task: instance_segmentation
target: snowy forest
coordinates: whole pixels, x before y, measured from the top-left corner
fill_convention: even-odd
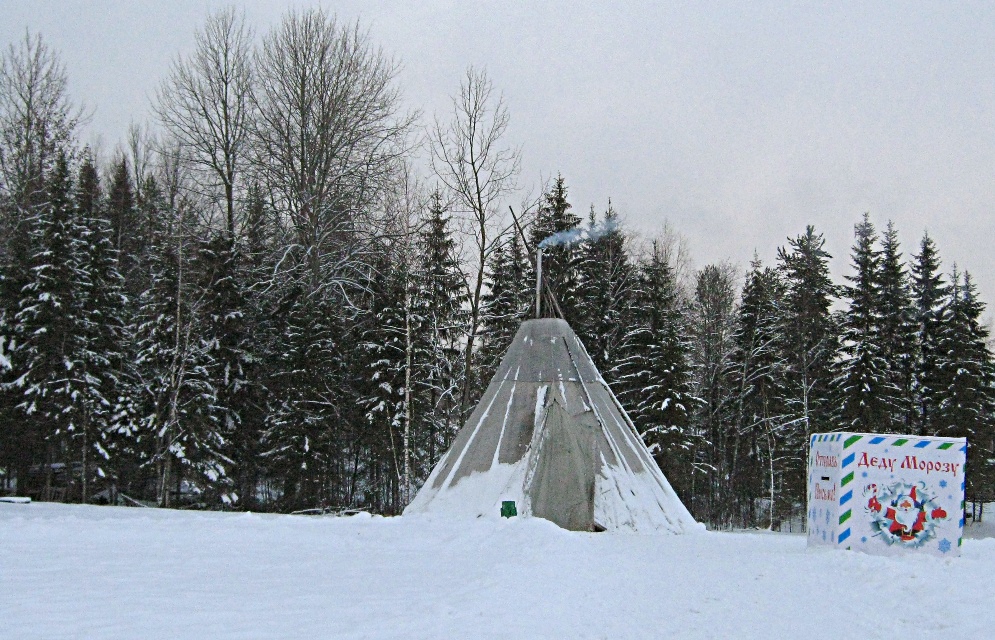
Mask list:
[[[405,108],[396,61],[361,27],[315,9],[291,13],[269,31],[258,34],[238,12],[227,9],[211,16],[196,35],[195,48],[164,71],[149,122],[134,126],[112,152],[81,143],[87,112],[72,95],[65,64],[39,33],[10,44],[0,60],[0,486],[42,500],[264,511],[358,508],[382,514],[399,514],[442,456],[489,381],[519,324],[535,312],[535,249],[550,236],[569,239],[546,247],[542,267],[564,317],[575,330],[685,505],[708,526],[777,528],[804,523],[808,435],[831,430],[968,437],[967,500],[995,502],[995,377],[984,308],[967,269],[942,263],[940,250],[927,234],[915,247],[900,247],[897,228],[856,212],[852,247],[829,248],[812,225],[786,238],[773,263],[693,265],[675,219],[647,238],[631,231],[610,204],[572,207],[568,182],[559,175],[530,197],[518,187],[520,151],[507,134],[511,116],[499,90],[481,69],[468,68],[446,112],[428,116]],[[842,282],[830,277],[830,252],[849,251],[851,267]]]

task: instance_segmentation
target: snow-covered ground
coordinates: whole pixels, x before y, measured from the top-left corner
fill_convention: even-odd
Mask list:
[[[741,638],[986,638],[995,632],[995,538],[966,539],[961,558],[881,557],[825,549],[809,550],[802,535],[713,533],[680,536],[566,532],[542,520],[483,520],[463,522],[417,517],[387,519],[364,516],[342,518],[182,512],[151,509],[0,503],[0,638]]]

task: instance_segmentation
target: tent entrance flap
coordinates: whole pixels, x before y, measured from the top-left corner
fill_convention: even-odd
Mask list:
[[[566,530],[591,531],[595,529],[594,514],[596,442],[594,428],[576,421],[555,398],[548,404],[543,422],[539,427],[542,431],[536,449],[530,453],[536,458],[531,466],[536,470],[526,491],[530,502],[532,515],[549,520]]]

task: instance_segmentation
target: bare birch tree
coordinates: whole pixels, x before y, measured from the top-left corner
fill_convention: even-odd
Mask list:
[[[319,9],[291,13],[264,40],[256,62],[257,78],[255,97],[257,113],[253,134],[255,169],[288,233],[299,260],[310,272],[312,290],[330,285],[344,290],[350,268],[355,265],[355,242],[371,225],[374,206],[392,179],[395,166],[407,150],[407,136],[414,118],[400,113],[400,95],[394,84],[398,65],[372,44],[358,24],[342,25]]]
[[[40,192],[43,172],[54,162],[59,150],[67,148],[82,117],[82,112],[72,105],[68,92],[68,77],[64,65],[56,53],[49,49],[40,36],[28,33],[17,47],[12,43],[0,58],[0,194],[20,204]]]
[[[432,166],[436,175],[467,219],[472,250],[471,260],[474,272],[470,278],[470,319],[464,357],[464,382],[460,400],[465,414],[469,406],[473,350],[481,322],[481,298],[486,264],[499,239],[495,229],[499,216],[501,199],[514,189],[520,166],[519,149],[505,145],[504,137],[510,117],[502,95],[495,96],[493,84],[484,71],[469,67],[457,96],[453,97],[451,118],[447,121],[436,120],[430,133]]]
[[[131,159],[132,181],[134,186],[136,199],[141,199],[143,187],[152,167],[159,142],[149,128],[133,121],[128,127],[127,138],[127,151],[122,151],[122,155]]]
[[[237,234],[236,199],[246,155],[251,108],[252,69],[251,62],[252,31],[245,24],[244,16],[229,7],[211,16],[203,29],[195,34],[195,51],[189,56],[176,59],[170,73],[158,91],[155,112],[164,126],[181,145],[184,159],[194,167],[210,200],[220,205],[223,211],[225,229],[231,241]]]
[[[387,234],[394,237],[393,249],[398,253],[396,259],[402,264],[413,264],[417,258],[416,243],[421,221],[419,217],[425,206],[426,197],[423,188],[406,162],[395,175],[393,187],[386,193],[385,209],[390,215],[390,225],[386,228]],[[412,374],[415,364],[415,326],[416,322],[413,295],[412,273],[410,269],[404,269],[404,292],[402,313],[404,318],[404,374],[403,429],[401,435],[401,445],[400,460],[397,452],[393,450],[394,464],[400,488],[401,509],[410,502],[412,485],[412,446],[413,424],[418,417],[414,413],[412,392],[413,386]],[[389,439],[393,449],[394,435],[390,432]]]

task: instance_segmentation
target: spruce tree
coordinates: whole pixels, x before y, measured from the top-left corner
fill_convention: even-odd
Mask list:
[[[30,466],[40,461],[43,442],[37,419],[25,417],[20,407],[23,397],[22,375],[24,359],[19,349],[20,339],[17,319],[24,290],[34,281],[33,272],[35,217],[40,214],[40,205],[21,201],[11,195],[0,192],[0,209],[2,216],[0,229],[0,267],[0,330],[2,334],[4,356],[0,364],[0,420],[5,426],[0,431],[0,460],[12,476],[19,479],[23,490]],[[38,194],[32,193],[32,200],[39,200]]]
[[[734,492],[738,500],[742,526],[773,526],[776,483],[780,473],[779,460],[783,456],[780,427],[784,411],[784,358],[779,348],[779,325],[786,289],[777,270],[765,266],[755,257],[746,276],[738,314],[733,361],[736,397],[734,428],[736,440],[731,467]],[[768,507],[760,508],[762,499]]]
[[[508,234],[494,252],[487,270],[487,291],[482,298],[484,307],[480,365],[482,381],[488,381],[496,371],[505,352],[512,341],[522,321],[532,316],[534,312],[534,283],[529,280],[529,266],[518,233],[514,232]]]
[[[83,474],[82,498],[86,500],[89,492],[90,468],[94,463],[94,476],[110,480],[112,491],[114,473],[108,464],[117,442],[116,434],[122,426],[127,382],[123,372],[126,300],[123,291],[123,280],[117,270],[117,255],[112,243],[112,232],[104,211],[98,174],[91,157],[87,154],[80,169],[75,198],[84,237],[80,285],[82,294],[78,297],[80,324],[78,331],[80,352],[81,378],[85,387],[85,428],[82,434],[81,459]]]
[[[44,418],[40,412],[25,414],[24,409],[32,405],[25,392],[41,391],[25,376],[39,364],[39,359],[60,349],[46,336],[45,315],[66,300],[66,292],[58,290],[59,300],[43,301],[48,285],[67,264],[39,271],[45,249],[38,241],[59,227],[52,212],[53,178],[66,171],[56,166],[73,156],[75,129],[81,118],[68,96],[68,77],[63,62],[38,35],[27,34],[18,45],[11,45],[0,57],[0,83],[0,231],[0,313],[4,356],[0,366],[0,463],[12,470],[21,490],[28,490],[30,467],[44,461],[46,443],[54,445],[50,436],[53,423],[66,424],[66,420]],[[42,333],[30,336],[23,331],[25,322],[33,322]],[[53,260],[65,259],[61,254]],[[40,384],[44,377],[34,379]]]
[[[825,239],[809,225],[804,234],[789,240],[789,246],[778,250],[778,269],[786,287],[780,322],[780,349],[785,361],[784,391],[785,411],[781,429],[783,446],[791,455],[783,459],[776,520],[792,514],[796,506],[803,505],[806,487],[805,474],[808,452],[808,440],[811,433],[830,431],[836,428],[832,394],[833,366],[838,342],[836,322],[831,312],[836,290],[829,273],[829,253],[824,249]]]
[[[342,474],[351,451],[348,439],[362,419],[361,397],[357,394],[355,372],[365,360],[354,346],[362,339],[347,332],[350,319],[342,309],[343,303],[328,291],[310,289],[312,272],[307,262],[300,259],[278,275],[274,286],[279,292],[273,303],[274,333],[280,338],[268,389],[273,404],[263,435],[263,454],[269,467],[282,481],[280,507],[289,510],[340,502],[351,485]]]
[[[183,219],[182,212],[169,206],[154,181],[149,181],[143,191],[145,220],[150,227],[147,261],[148,287],[138,295],[134,331],[134,373],[140,398],[137,417],[145,444],[141,453],[148,458],[142,461],[155,467],[156,475],[156,497],[161,506],[172,506],[184,491],[184,479],[209,490],[225,475],[229,460],[225,455],[225,437],[214,421],[217,396],[211,377],[212,357],[210,346],[200,335],[204,298],[196,286],[192,244],[187,236],[189,222]],[[207,498],[217,497],[209,492]]]
[[[132,183],[131,173],[127,159],[122,155],[113,166],[110,187],[108,197],[108,213],[113,235],[113,242],[117,251],[122,251],[127,247],[126,237],[134,231],[131,226],[135,220],[135,208],[136,204],[134,195],[135,187]]]
[[[627,411],[645,443],[686,504],[690,504],[692,485],[694,455],[698,447],[698,437],[690,419],[696,405],[691,392],[691,378],[686,328],[675,276],[658,245],[654,243],[652,251],[638,270],[638,280],[634,293],[634,310],[620,346],[617,362],[612,372],[620,401]]]
[[[730,526],[731,488],[730,458],[732,434],[729,426],[734,418],[735,400],[735,382],[733,364],[735,345],[736,298],[732,268],[728,265],[708,265],[698,272],[690,311],[691,357],[694,393],[698,401],[694,419],[703,439],[696,457],[696,466],[703,474],[700,500],[695,501],[695,513],[704,517],[714,524]]]
[[[969,500],[990,500],[992,475],[991,446],[993,438],[993,412],[995,405],[993,394],[993,361],[987,343],[989,332],[980,322],[985,306],[977,297],[975,285],[967,272],[960,276],[955,268],[951,278],[952,285],[949,299],[944,311],[944,328],[941,341],[940,379],[945,383],[942,398],[934,415],[936,431],[930,434],[945,437],[963,437],[968,439],[967,494]]]
[[[917,393],[917,420],[918,432],[922,435],[934,434],[939,428],[939,417],[936,413],[945,390],[941,377],[940,365],[943,357],[941,344],[944,321],[944,309],[951,289],[944,283],[940,270],[940,260],[934,243],[927,233],[923,235],[919,254],[915,255],[912,270],[912,286],[918,350],[914,376]]]
[[[243,253],[240,272],[243,301],[243,323],[246,330],[246,360],[241,363],[246,387],[238,390],[243,396],[243,404],[239,406],[239,426],[232,445],[234,469],[233,474],[240,507],[255,509],[260,506],[257,499],[258,489],[266,474],[265,464],[262,454],[262,437],[270,409],[269,378],[280,338],[275,333],[270,304],[273,294],[269,287],[273,266],[273,244],[274,232],[271,212],[266,205],[261,189],[256,185],[250,185],[245,205]]]
[[[537,249],[546,240],[548,245],[543,248],[542,278],[557,300],[565,318],[572,325],[576,324],[580,316],[578,269],[580,250],[575,241],[579,238],[580,218],[571,212],[572,205],[567,201],[567,189],[563,176],[558,176],[552,187],[544,194],[531,228],[530,237],[531,246]],[[544,317],[552,317],[552,309],[543,309]],[[535,276],[533,271],[529,280],[535,282]]]
[[[579,290],[575,329],[585,345],[599,370],[606,373],[609,383],[613,382],[611,374],[631,311],[635,275],[627,250],[625,237],[620,227],[617,214],[610,203],[600,224],[592,212],[588,222],[588,239],[580,246],[578,268]]]
[[[254,458],[258,455],[258,434],[243,414],[251,410],[251,385],[248,372],[255,358],[251,329],[247,323],[248,300],[247,285],[241,246],[232,240],[228,233],[217,233],[198,247],[196,269],[199,280],[197,288],[203,292],[198,327],[204,347],[210,386],[214,393],[214,402],[206,417],[210,422],[209,428],[217,431],[225,441],[224,455],[231,463],[231,477],[219,478],[212,488],[214,495],[226,504],[244,504],[252,501],[250,479],[256,475]]]
[[[374,493],[388,510],[395,513],[405,506],[408,490],[415,474],[412,431],[415,408],[411,406],[411,394],[407,386],[411,380],[409,371],[413,363],[413,325],[416,320],[412,303],[411,260],[404,247],[395,247],[395,252],[384,250],[374,265],[377,277],[371,278],[370,319],[364,326],[360,347],[368,368],[364,377],[369,381],[368,388],[363,390],[365,415],[368,432],[364,441],[371,453],[370,465],[384,468],[383,478]]]
[[[855,243],[852,250],[853,275],[845,276],[851,284],[842,289],[849,304],[843,318],[840,352],[843,357],[840,376],[837,382],[843,421],[847,430],[862,432],[885,432],[890,425],[891,410],[898,390],[891,388],[883,344],[880,273],[881,269],[881,251],[876,247],[877,235],[867,213],[855,227]]]
[[[47,180],[47,200],[32,219],[30,280],[23,290],[15,317],[17,377],[11,386],[22,394],[18,406],[35,431],[34,444],[44,443],[44,459],[47,464],[64,461],[73,439],[80,430],[83,418],[81,410],[82,381],[79,376],[78,347],[80,320],[79,313],[80,251],[81,234],[72,198],[72,181],[67,155],[61,152]],[[47,466],[45,476],[46,494],[51,487],[51,466]]]
[[[903,262],[895,227],[890,221],[882,238],[880,273],[878,278],[880,287],[879,308],[881,354],[887,365],[887,381],[882,390],[882,400],[889,406],[890,424],[885,431],[912,434],[918,429],[915,382],[915,368],[917,353],[916,321],[908,272]]]
[[[455,242],[450,227],[450,218],[442,203],[441,194],[437,191],[431,196],[427,212],[427,219],[418,244],[419,261],[414,293],[416,324],[414,341],[416,354],[413,391],[422,403],[419,419],[424,426],[424,469],[429,471],[448,448],[460,425],[458,390],[462,387],[463,368],[461,343],[465,340],[469,317],[466,311],[469,302]],[[478,398],[485,380],[480,380],[476,385]]]
[[[144,204],[148,209],[147,199],[143,196],[143,203],[136,203],[135,190],[127,159],[123,156],[112,166],[111,183],[108,191],[107,214],[111,229],[113,247],[119,257],[119,271],[127,279],[130,293],[137,295],[143,288],[144,283],[135,281],[134,274],[139,258],[139,245],[136,235],[144,228],[139,223],[138,204]],[[161,191],[156,186],[152,194],[152,198],[161,197]],[[147,213],[141,217],[146,221],[150,221]],[[159,220],[152,223],[159,224]]]

